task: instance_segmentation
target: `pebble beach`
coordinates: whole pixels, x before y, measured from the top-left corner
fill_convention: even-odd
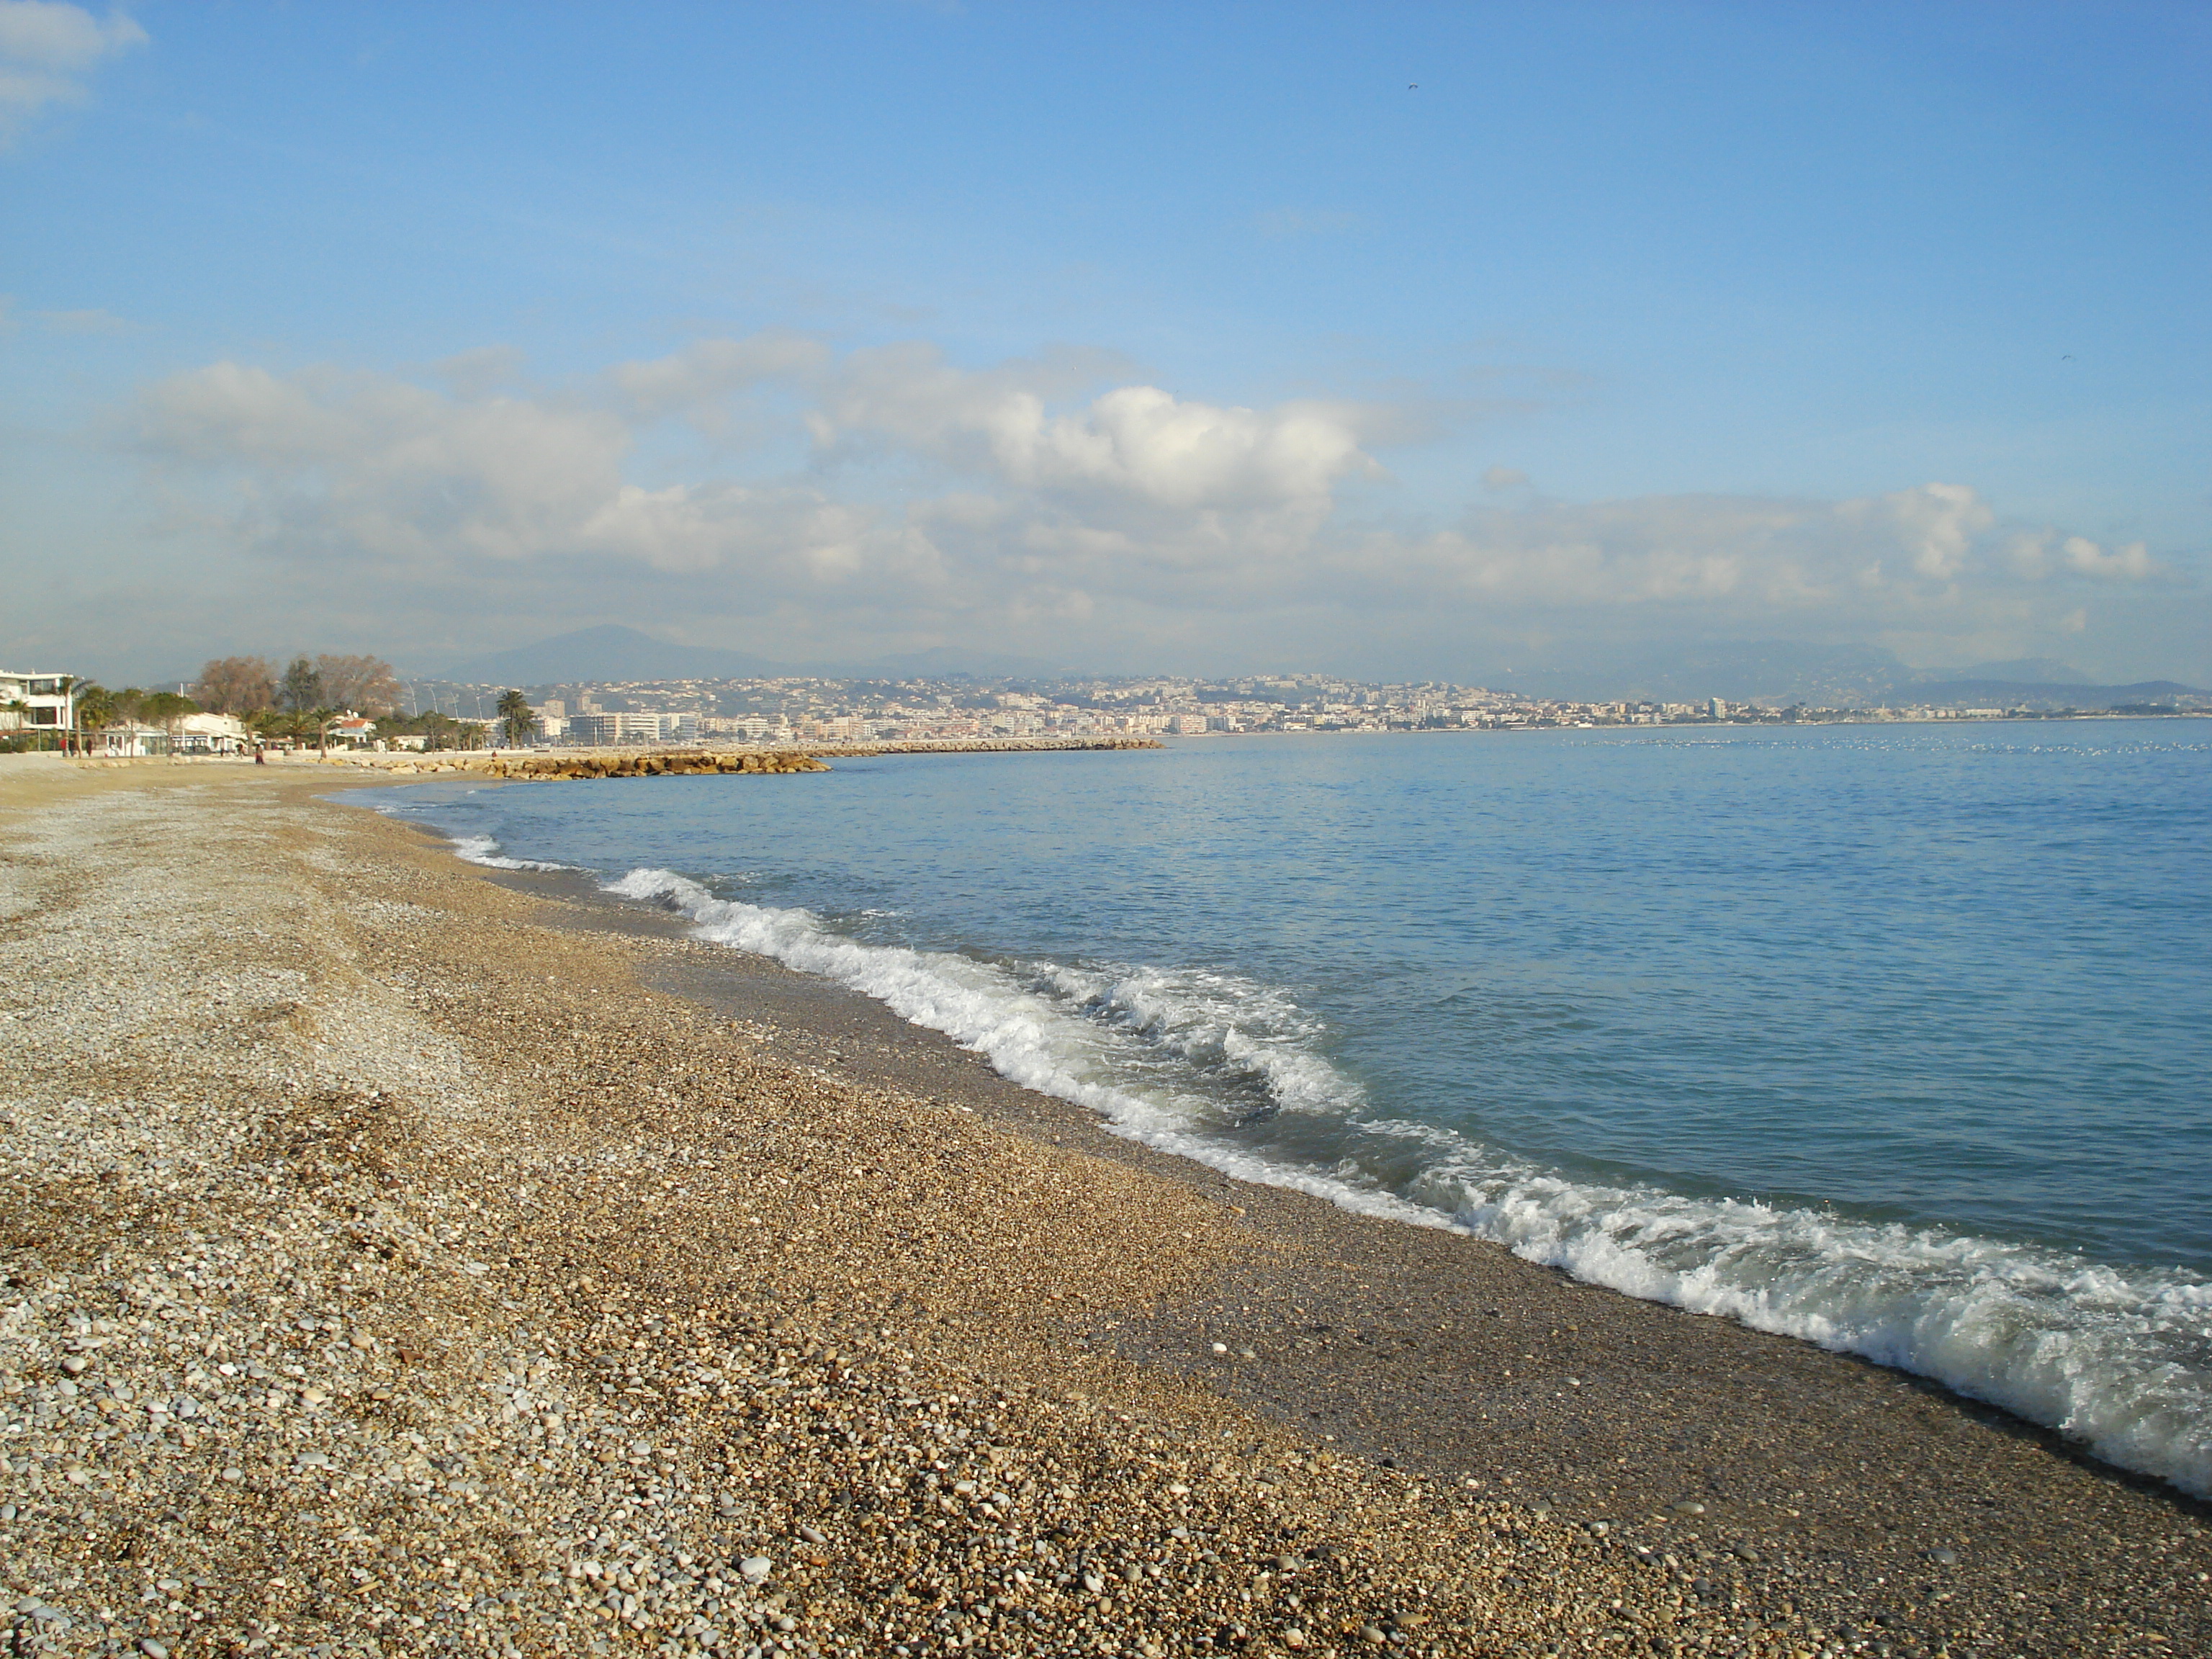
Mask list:
[[[1881,1366],[1583,1286],[1479,1241],[1352,1214],[1134,1146],[850,993],[684,936],[675,917],[617,905],[562,875],[477,870],[430,836],[348,803],[348,789],[390,780],[345,768],[73,767],[0,769],[0,916],[11,986],[0,1062],[0,1562],[14,1650],[79,1654],[2191,1654],[2212,1650],[2212,1530],[2203,1503],[2087,1459],[2057,1436]],[[758,775],[728,787],[802,790],[805,775]]]

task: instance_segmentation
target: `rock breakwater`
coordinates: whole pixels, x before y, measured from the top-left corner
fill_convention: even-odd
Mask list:
[[[633,755],[574,756],[492,760],[486,769],[495,777],[526,780],[558,780],[725,775],[777,775],[824,772],[830,769],[812,755],[796,751],[754,751],[718,754],[682,751]]]

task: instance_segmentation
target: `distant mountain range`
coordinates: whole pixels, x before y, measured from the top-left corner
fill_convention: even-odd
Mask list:
[[[1613,661],[1586,660],[1532,672],[1505,670],[1497,677],[1498,686],[1541,696],[1597,700],[1627,698],[1682,702],[1718,696],[1730,702],[1840,707],[1888,706],[2112,708],[2212,695],[2180,683],[2164,680],[2105,686],[2062,660],[2030,659],[1979,663],[1956,669],[1911,670],[1885,648],[1860,646],[1820,646],[1786,641],[1698,647]]]
[[[2057,659],[2020,659],[1915,672],[1881,647],[1765,641],[1698,647],[1610,660],[1595,656],[1538,671],[1502,670],[1486,678],[1493,689],[1572,700],[1641,699],[1692,702],[1717,696],[1729,702],[1845,707],[1911,703],[1959,707],[2113,708],[2211,695],[2166,679],[2107,686]],[[734,650],[677,644],[626,626],[611,623],[453,665],[440,678],[467,684],[535,688],[575,683],[805,677],[852,679],[1045,680],[1080,677],[1077,671],[1036,659],[942,647],[860,662],[785,662]]]
[[[805,676],[859,679],[1060,678],[1073,672],[1030,658],[975,652],[941,647],[858,663],[784,663],[739,651],[676,644],[621,624],[603,624],[452,665],[437,678],[467,684],[531,687],[573,683],[768,678]]]

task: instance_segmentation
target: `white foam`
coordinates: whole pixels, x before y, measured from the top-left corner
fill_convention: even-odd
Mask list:
[[[1449,1210],[1472,1231],[1504,1242],[1518,1255],[1638,1297],[1718,1316],[1923,1375],[2076,1437],[2109,1462],[2162,1477],[2197,1495],[2212,1494],[2212,1286],[2179,1273],[2129,1272],[2031,1245],[1741,1200],[1692,1198],[1653,1188],[1589,1185],[1490,1158],[1438,1157],[1415,1182],[1415,1194]]]
[[[617,896],[671,905],[692,919],[698,934],[846,984],[984,1054],[1010,1079],[1096,1110],[1109,1130],[1256,1182],[1303,1190],[1350,1209],[1497,1239],[1521,1255],[1637,1297],[1719,1316],[1919,1373],[2076,1437],[2106,1459],[2212,1496],[2212,1286],[2179,1274],[2133,1273],[2029,1245],[1855,1220],[1826,1212],[1574,1181],[1500,1155],[1438,1125],[1364,1118],[1363,1091],[1317,1049],[1320,1025],[1282,991],[1221,973],[990,963],[957,954],[866,943],[835,932],[807,911],[718,899],[697,883],[664,870],[638,870],[608,885]],[[1323,1171],[1267,1156],[1224,1135],[1243,1115],[1224,1105],[1224,1094],[1297,1118],[1337,1118],[1366,1150]],[[1400,1192],[1376,1175],[1383,1166],[1416,1170]]]
[[[496,850],[499,842],[489,835],[467,835],[454,838],[453,845],[456,855],[465,860],[482,866],[508,870],[562,871],[578,867],[558,863],[512,858],[499,854]]]

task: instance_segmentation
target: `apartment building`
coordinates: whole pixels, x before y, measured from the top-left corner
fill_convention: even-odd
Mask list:
[[[0,672],[0,732],[28,730],[57,732],[72,727],[76,722],[71,677],[62,673]]]

